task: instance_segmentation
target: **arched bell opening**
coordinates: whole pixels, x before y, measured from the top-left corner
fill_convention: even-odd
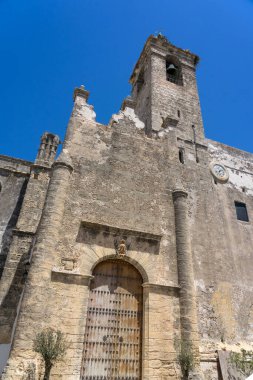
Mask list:
[[[178,85],[183,85],[182,74],[181,65],[177,58],[173,57],[174,56],[170,56],[166,58],[166,80]]]
[[[84,346],[81,375],[81,380],[96,379],[126,379],[141,380],[142,336],[143,304],[143,289],[142,291],[143,278],[137,269],[132,265],[124,260],[115,260],[108,260],[100,262],[93,270],[93,278],[90,285],[90,292],[88,304],[84,342]]]

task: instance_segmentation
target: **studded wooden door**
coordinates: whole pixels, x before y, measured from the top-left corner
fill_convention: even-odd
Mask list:
[[[141,380],[141,342],[142,320],[142,279],[138,271],[131,265],[121,260],[101,262],[95,269],[93,274],[94,278],[91,283],[91,287],[88,307],[86,327],[84,342],[84,349],[81,376],[82,380]]]

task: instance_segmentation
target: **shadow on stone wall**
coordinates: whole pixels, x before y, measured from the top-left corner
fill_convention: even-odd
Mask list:
[[[15,227],[19,216],[23,201],[27,186],[29,180],[25,179],[22,185],[21,189],[16,205],[10,218],[6,226],[5,232],[4,232],[2,240],[2,248],[0,254],[0,279],[1,279],[4,268],[5,262],[8,254],[12,239],[12,231],[14,227]]]
[[[11,342],[12,331],[15,320],[17,314],[17,310],[20,299],[25,281],[26,274],[25,273],[24,261],[28,259],[30,252],[29,253],[25,253],[21,256],[13,277],[13,279],[6,295],[1,304],[0,309],[0,344],[7,344]],[[21,208],[27,185],[27,180],[25,180],[23,184],[20,192],[19,197],[10,219],[8,223],[4,234],[3,239],[2,249],[0,255],[1,259],[1,263],[4,264],[8,255],[12,240],[12,233],[13,229],[16,225],[19,215]],[[2,275],[4,265],[0,270],[0,274]]]

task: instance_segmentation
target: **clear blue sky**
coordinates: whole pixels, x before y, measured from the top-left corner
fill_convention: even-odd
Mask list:
[[[40,137],[44,131],[56,132],[63,138],[72,107],[72,95],[74,87],[84,84],[91,93],[89,102],[94,105],[98,122],[108,123],[111,114],[117,112],[124,97],[130,93],[129,76],[146,39],[149,35],[158,31],[167,36],[171,42],[183,48],[189,49],[201,57],[198,72],[198,82],[205,129],[207,137],[252,152],[253,130],[253,0],[72,0],[0,0],[0,29],[1,33],[0,56],[0,98],[1,122],[0,153],[30,160],[35,159]]]

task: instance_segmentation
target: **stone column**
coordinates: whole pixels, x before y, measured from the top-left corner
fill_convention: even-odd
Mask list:
[[[36,243],[33,252],[33,256],[31,268],[31,274],[30,279],[28,276],[28,281],[32,281],[38,270],[39,274],[41,279],[42,268],[49,269],[47,275],[51,276],[52,265],[54,262],[54,252],[58,241],[59,233],[63,217],[65,202],[68,192],[69,181],[70,175],[73,170],[71,160],[64,148],[63,151],[55,162],[52,167],[52,174],[49,185],[45,205],[39,225],[37,233]]]
[[[196,299],[194,283],[194,278],[191,245],[188,217],[187,194],[184,190],[178,189],[173,191],[173,198],[175,214],[175,222],[176,240],[177,254],[178,276],[180,291],[180,309],[181,331],[181,336],[183,341],[191,343],[195,353],[197,361],[199,361],[199,346],[198,327],[197,320]]]

